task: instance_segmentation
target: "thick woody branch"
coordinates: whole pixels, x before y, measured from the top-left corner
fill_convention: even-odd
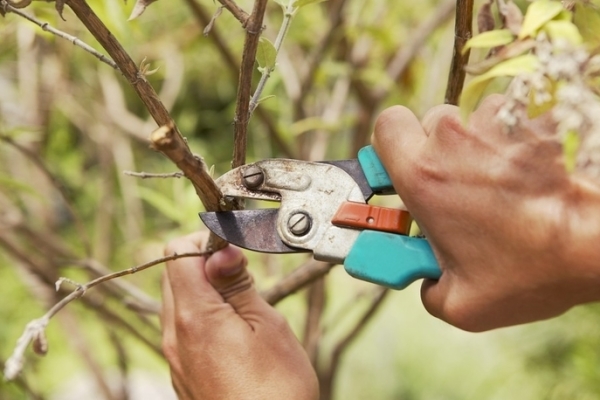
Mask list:
[[[208,173],[206,166],[202,159],[193,155],[166,108],[160,100],[156,92],[146,79],[144,75],[121,45],[84,0],[66,0],[68,4],[77,16],[94,36],[115,62],[124,76],[136,92],[153,118],[160,128],[152,134],[151,142],[153,148],[163,153],[172,160],[193,184],[196,192],[207,210],[215,211],[227,208],[228,204],[224,202],[221,193]]]
[[[232,167],[235,168],[244,164],[246,160],[247,134],[248,123],[251,114],[249,109],[252,87],[252,78],[258,45],[260,35],[262,31],[264,15],[266,10],[267,0],[255,0],[254,7],[252,13],[247,21],[246,27],[246,37],[243,52],[239,78],[238,91],[236,103],[236,111],[234,119],[234,149]]]
[[[458,100],[462,91],[466,75],[465,67],[468,63],[470,52],[462,53],[465,44],[472,36],[473,0],[458,0],[456,8],[455,38],[452,63],[449,75],[447,88],[445,96],[445,103],[454,105],[458,104]]]

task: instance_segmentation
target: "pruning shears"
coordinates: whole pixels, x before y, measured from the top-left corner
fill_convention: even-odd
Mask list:
[[[408,236],[411,220],[410,214],[403,210],[375,206],[367,203],[374,194],[395,194],[389,175],[372,147],[368,146],[359,150],[358,159],[321,162],[311,162],[288,159],[267,159],[231,170],[215,181],[224,196],[280,202],[280,208],[200,213],[200,217],[209,229],[224,240],[246,249],[268,253],[312,252],[315,259],[343,265],[352,277],[395,289],[403,289],[414,281],[422,278],[439,279],[441,272],[427,239]]]

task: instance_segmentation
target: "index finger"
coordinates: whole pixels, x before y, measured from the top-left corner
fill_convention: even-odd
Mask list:
[[[202,256],[196,257],[184,257],[169,261],[168,260],[166,269],[176,310],[192,309],[197,310],[201,307],[222,304],[224,300],[209,282],[206,276],[205,269],[206,257]],[[205,241],[205,235],[193,234],[180,238],[176,239],[170,242],[165,249],[165,254],[173,254],[200,253]]]

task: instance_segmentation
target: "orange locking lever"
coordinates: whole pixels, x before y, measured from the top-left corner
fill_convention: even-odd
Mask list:
[[[352,228],[374,230],[408,235],[412,219],[409,213],[403,210],[374,206],[368,204],[351,202],[345,202],[344,201],[331,221],[333,225]]]

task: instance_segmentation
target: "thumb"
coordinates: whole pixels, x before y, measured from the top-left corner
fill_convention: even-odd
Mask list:
[[[206,262],[205,267],[206,275],[209,282],[220,294],[225,302],[229,303],[242,318],[245,318],[252,314],[261,313],[268,307],[267,303],[262,299],[254,287],[253,280],[246,268],[247,263],[247,259],[238,247],[230,245],[210,256]]]

